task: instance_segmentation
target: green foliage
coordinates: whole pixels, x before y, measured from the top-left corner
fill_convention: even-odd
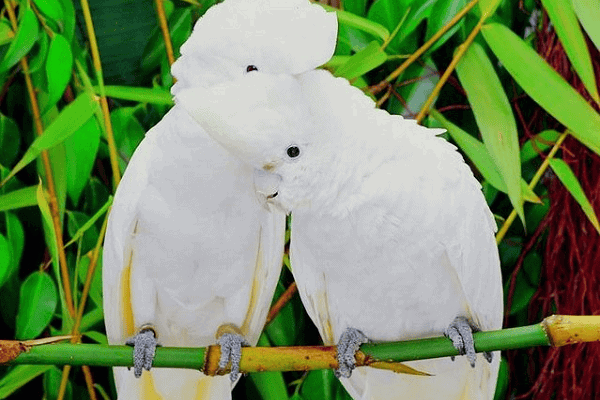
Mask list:
[[[97,96],[107,94],[120,173],[147,131],[158,122],[172,104],[166,48],[152,2],[113,0],[92,1],[92,12],[103,69],[96,72],[80,3],[69,0],[25,0],[5,3],[0,22],[0,179],[0,339],[27,339],[69,333],[75,322],[69,310],[60,264],[64,250],[72,297],[78,307],[96,250],[101,260],[100,234],[114,192],[107,127]],[[482,0],[399,75],[386,79],[416,50],[447,25],[452,18],[471,2],[467,0],[343,0],[338,15],[339,39],[335,57],[325,66],[336,75],[346,77],[377,99],[381,108],[406,117],[415,117],[471,32],[481,23],[482,29],[459,62],[448,83],[437,94],[427,124],[446,127],[450,141],[456,144],[481,181],[487,199],[501,227],[515,207],[522,221],[504,229],[499,246],[510,325],[526,325],[532,297],[542,283],[544,234],[535,248],[526,248],[529,235],[537,229],[551,208],[545,181],[538,178],[548,166],[576,200],[596,230],[600,230],[597,217],[573,171],[558,152],[543,163],[563,133],[549,128],[531,133],[514,111],[517,99],[528,98],[534,101],[519,102],[522,113],[530,118],[537,104],[568,129],[569,134],[600,155],[600,114],[532,48],[535,35],[522,39],[528,20],[520,5],[529,13],[544,6],[573,67],[593,99],[598,102],[597,84],[585,35],[600,48],[599,9],[587,1],[543,0],[541,6],[534,1]],[[241,380],[234,391],[234,398],[279,399],[350,399],[331,371],[315,371],[308,373],[255,373]],[[58,398],[62,369],[52,366],[18,366],[0,369],[0,398]],[[264,347],[319,343],[319,336],[296,295],[265,330],[260,342]],[[191,31],[195,20],[217,1],[176,2],[164,1],[175,57]],[[84,342],[106,343],[102,317],[101,261],[94,272],[80,327]],[[97,391],[105,398],[116,398],[110,371],[95,369],[93,373]],[[85,381],[78,368],[69,378],[65,398],[88,398]],[[506,398],[511,366],[503,359],[496,399]],[[276,292],[277,298],[291,282],[291,274],[285,269]],[[39,113],[33,111],[27,80],[34,86]],[[383,81],[390,82],[387,93],[373,89]],[[54,227],[57,216],[64,235],[58,236]],[[510,387],[527,390],[525,382]],[[42,132],[37,131],[36,118],[42,122]],[[20,61],[27,56],[28,70]]]

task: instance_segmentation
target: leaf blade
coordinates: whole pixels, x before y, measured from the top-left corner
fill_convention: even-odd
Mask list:
[[[506,27],[496,23],[489,23],[482,28],[483,35],[487,43],[503,65],[515,80],[528,95],[550,114],[569,129],[574,137],[596,153],[600,155],[600,116],[572,87],[520,38]]]

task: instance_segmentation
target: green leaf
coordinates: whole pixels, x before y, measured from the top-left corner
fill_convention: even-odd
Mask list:
[[[67,231],[70,237],[74,237],[81,229],[83,225],[86,225],[87,229],[85,229],[83,235],[81,235],[81,252],[83,255],[95,247],[99,233],[98,228],[93,224],[86,224],[90,218],[85,214],[79,211],[66,211],[67,223]]]
[[[588,50],[586,41],[580,27],[574,10],[569,0],[542,0],[542,3],[547,12],[568,57],[575,70],[581,79],[592,98],[600,105],[600,100],[590,54]],[[597,26],[600,21],[596,21]]]
[[[76,21],[75,20],[75,11],[72,0],[58,0],[61,4],[63,13],[63,28],[62,32],[69,42],[72,42],[74,35]]]
[[[506,184],[509,198],[513,206],[524,224],[525,222],[521,181],[521,168],[517,128],[512,110],[501,83],[494,69],[483,48],[478,43],[473,43],[465,53],[456,68],[460,80],[467,94],[468,101],[471,105],[485,145]]]
[[[123,172],[133,153],[145,135],[145,131],[144,129],[134,115],[136,108],[134,107],[121,107],[111,112],[111,120],[113,127],[116,143],[119,153],[123,157],[119,159],[119,165],[122,172]]]
[[[342,9],[358,16],[364,16],[366,13],[367,0],[342,0]]]
[[[102,263],[100,258],[95,267],[90,288],[89,296],[96,306],[102,308]],[[87,278],[88,269],[91,262],[90,256],[86,256],[81,258],[78,270],[79,278],[80,282],[85,282]],[[96,240],[98,235],[96,232]]]
[[[337,15],[339,24],[354,28],[366,33],[372,35],[383,43],[389,38],[390,34],[389,30],[386,27],[370,18],[364,18],[350,12],[344,11],[328,6],[321,4],[319,4],[329,11],[335,11]]]
[[[440,0],[434,4],[430,17],[427,22],[426,40],[429,39],[439,31],[466,6],[468,0]],[[464,18],[463,18],[446,32],[443,36],[436,41],[428,51],[429,54],[440,47],[461,28],[464,23]]]
[[[43,31],[39,36],[36,46],[37,50],[29,59],[29,72],[33,74],[45,66],[46,59],[48,52],[50,39],[48,35]],[[37,85],[34,81],[34,86],[43,87],[41,86],[46,86],[47,82]],[[39,94],[43,94],[43,91],[40,91]],[[33,75],[34,79],[37,75]],[[39,81],[41,82],[41,78]],[[41,98],[38,100],[42,100]]]
[[[303,399],[308,400],[335,400],[336,383],[339,382],[335,377],[332,370],[315,370],[308,373],[302,385],[300,393]]]
[[[21,285],[20,294],[19,308],[16,321],[16,337],[21,340],[31,339],[37,337],[47,327],[51,320],[55,311],[58,301],[58,294],[54,282],[47,273],[39,271],[31,274]]]
[[[482,31],[488,44],[500,61],[515,80],[531,98],[571,131],[572,135],[593,151],[600,155],[600,115],[555,71],[526,43],[506,27],[502,25],[493,23],[483,26]]]
[[[51,365],[18,365],[13,368],[1,378],[0,383],[0,399],[6,398],[23,386],[38,376],[50,369],[55,367]]]
[[[129,86],[105,86],[105,92],[106,96],[124,100],[136,101],[142,103],[146,103],[166,105],[171,106],[175,104],[169,91],[161,88],[127,87]],[[99,89],[95,86],[94,88],[97,94],[99,94]]]
[[[65,152],[68,162],[66,166],[67,190],[68,195],[75,205],[77,203],[89,179],[96,157],[100,143],[101,130],[96,118],[89,118],[78,130],[65,140]]]
[[[178,49],[185,40],[189,37],[192,25],[191,8],[184,9],[176,9],[168,19],[168,24],[173,44],[174,49]],[[166,58],[166,50],[164,40],[159,29],[155,29],[148,42],[143,52],[141,64],[142,71],[146,72],[150,71],[160,65],[160,60]]]
[[[80,226],[76,232],[72,234],[72,238],[69,242],[65,244],[65,247],[69,246],[83,236],[86,231],[92,227],[99,218],[106,213],[112,203],[113,198],[111,195],[108,200],[101,209],[98,210],[95,215],[88,219],[84,224]]]
[[[396,92],[403,101],[401,101],[395,96],[390,97],[387,108],[390,113],[402,115],[409,118],[414,116],[421,109],[436,85],[439,81],[439,74],[435,73],[437,69],[431,58],[427,58],[420,63],[414,63],[408,67],[406,71],[396,80]]]
[[[29,187],[21,188],[5,194],[0,195],[0,211],[7,211],[20,208],[26,207],[33,206],[37,204],[37,198],[36,196],[37,186],[31,186]]]
[[[108,340],[106,335],[97,331],[87,331],[81,334],[89,338],[97,343],[106,345],[108,344]]]
[[[494,398],[494,400],[504,400],[506,397],[506,392],[508,388],[509,372],[508,362],[505,357],[501,357],[501,359],[498,377]]]
[[[478,3],[479,9],[481,13],[481,14],[486,16],[486,18],[489,17],[494,14],[499,5],[501,4],[502,0],[480,0]]]
[[[21,139],[20,133],[17,124],[10,118],[5,116],[0,113],[0,164],[9,168],[13,164],[19,151]]]
[[[48,89],[49,97],[47,101],[46,110],[55,105],[57,101],[61,98],[71,78],[71,71],[73,64],[73,58],[69,42],[61,34],[55,34],[50,44],[46,62],[46,71],[48,83]]]
[[[0,19],[0,46],[1,46],[10,42],[14,39],[15,35],[10,24],[6,19],[2,19],[1,21]]]
[[[436,110],[432,110],[431,115],[443,125],[447,130],[461,150],[463,151],[481,173],[486,181],[494,187],[502,192],[507,193],[507,189],[506,184],[495,163],[486,148],[484,144],[460,128],[449,121],[440,113]],[[540,200],[534,192],[530,189],[525,181],[521,177],[521,184],[524,200],[539,204]]]
[[[77,99],[64,108],[56,119],[47,127],[42,135],[36,138],[22,158],[12,170],[2,183],[2,185],[23,168],[40,155],[42,151],[46,150],[54,146],[63,141],[79,129],[94,113],[98,107],[98,103],[90,96],[86,93],[82,93]]]
[[[556,141],[559,137],[560,133],[554,130],[544,130],[535,136],[531,139],[527,140],[521,148],[521,162],[525,163],[539,156],[539,152],[543,152],[551,147]]]
[[[373,41],[366,47],[359,52],[350,57],[346,63],[334,71],[334,75],[338,77],[343,77],[349,80],[356,78],[376,68],[384,63],[387,59],[387,55],[376,41]]]
[[[25,236],[25,232],[23,226],[17,216],[13,213],[6,213],[6,227],[7,235],[6,235],[11,247],[11,264],[8,276],[9,277],[14,273],[18,271],[24,248]]]
[[[44,399],[47,400],[58,400],[58,395],[59,389],[62,377],[62,371],[54,365],[50,370],[46,371],[43,382],[45,396]],[[70,380],[67,381],[66,391],[63,399],[68,400],[73,399],[73,391],[72,384]]]
[[[13,256],[12,253],[12,247],[8,239],[4,235],[0,234],[0,288],[5,283],[14,271],[12,267],[14,264],[12,261]]]
[[[596,230],[600,233],[600,225],[593,208],[586,196],[577,178],[567,163],[560,159],[550,159],[550,166],[563,184],[581,207],[584,212]]]
[[[596,47],[600,50],[600,24],[597,23],[600,21],[600,0],[572,0],[573,7],[581,24],[584,28]]]
[[[63,9],[60,1],[56,0],[33,0],[36,6],[43,14],[51,19],[56,22],[63,21]]]
[[[22,8],[17,32],[7,51],[4,56],[3,60],[0,63],[0,73],[7,71],[23,58],[31,49],[37,40],[38,34],[38,23],[34,13],[28,5],[28,3],[23,3],[25,4]]]
[[[281,372],[263,372],[259,373],[255,373],[249,374],[249,378],[252,382],[260,394],[260,398],[263,400],[271,400],[288,399],[287,388]],[[265,335],[262,334],[257,345],[263,347],[269,347],[271,345]]]

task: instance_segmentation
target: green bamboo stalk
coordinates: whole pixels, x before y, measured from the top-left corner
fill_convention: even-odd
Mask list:
[[[600,340],[600,316],[550,316],[539,324],[488,332],[477,332],[473,335],[477,352],[517,349],[538,346],[561,346],[570,344]],[[32,345],[27,342],[9,341],[0,341],[0,354],[15,354],[14,358],[2,360],[5,364],[15,365],[20,364],[57,365],[120,366],[131,367],[133,363],[133,347],[85,344],[52,344]],[[243,347],[240,368],[243,373],[269,371],[303,371],[338,367],[335,346],[301,346],[296,347]],[[408,361],[459,355],[450,340],[444,337],[388,343],[371,343],[362,345],[356,356],[358,366],[367,365],[375,368],[390,369],[406,373],[423,374],[427,371],[416,371],[397,363]],[[216,345],[205,348],[187,348],[161,347],[157,348],[153,368],[184,368],[202,370],[209,375],[226,374],[227,370],[219,371],[216,365],[220,355],[220,348]]]

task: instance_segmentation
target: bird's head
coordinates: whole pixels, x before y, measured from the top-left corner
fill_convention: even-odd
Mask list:
[[[318,84],[315,79],[326,72],[322,71],[311,71],[297,76],[264,74],[259,70],[247,72],[245,78],[208,88],[195,88],[183,90],[176,95],[176,100],[199,124],[208,134],[237,157],[255,169],[255,185],[257,192],[267,200],[287,212],[310,199],[311,188],[332,157],[330,136],[320,128],[324,126],[318,119],[315,110],[321,104],[315,103],[313,93]]]
[[[250,71],[257,70],[267,74],[285,74],[294,75],[311,70],[323,64],[330,59],[335,49],[337,34],[337,19],[335,13],[327,12],[320,6],[312,4],[307,0],[227,0],[212,7],[198,20],[190,37],[181,47],[181,57],[173,64],[172,71],[178,82],[171,88],[174,96],[184,89],[194,87],[208,88],[221,83],[239,79]]]

